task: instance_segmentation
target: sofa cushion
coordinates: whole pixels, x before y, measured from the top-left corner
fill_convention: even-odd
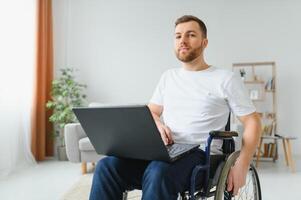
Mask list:
[[[95,151],[95,150],[90,141],[88,137],[85,137],[79,140],[79,147],[80,151]]]

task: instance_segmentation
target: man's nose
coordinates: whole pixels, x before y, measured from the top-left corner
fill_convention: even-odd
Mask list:
[[[186,44],[187,42],[187,38],[188,37],[185,36],[181,37],[180,42],[180,44]]]

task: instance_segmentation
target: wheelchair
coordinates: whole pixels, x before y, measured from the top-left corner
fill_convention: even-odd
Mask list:
[[[246,179],[246,184],[241,188],[236,196],[233,196],[232,193],[226,190],[228,174],[229,174],[231,168],[235,163],[239,155],[240,151],[235,151],[235,143],[233,138],[238,136],[237,132],[230,131],[230,121],[229,119],[225,129],[227,131],[211,131],[207,140],[207,144],[205,150],[205,164],[198,165],[194,167],[191,177],[190,182],[190,186],[187,191],[178,194],[178,200],[205,200],[209,199],[220,200],[262,200],[261,191],[259,178],[256,170],[253,164],[250,165],[248,173]],[[223,139],[223,144],[222,148],[223,154],[219,155],[210,155],[210,150],[211,142],[215,139]],[[196,178],[199,173],[204,173],[204,178],[202,186],[196,185]],[[127,200],[127,192],[125,192],[123,196],[123,200]]]

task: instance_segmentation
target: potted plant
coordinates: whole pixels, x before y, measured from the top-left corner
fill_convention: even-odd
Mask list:
[[[64,134],[64,126],[68,123],[76,122],[77,120],[72,110],[73,107],[77,107],[85,105],[85,101],[86,95],[82,92],[87,86],[83,84],[78,83],[75,79],[74,72],[76,71],[72,68],[64,68],[60,70],[61,74],[60,74],[59,78],[53,80],[52,83],[51,95],[52,99],[47,102],[46,107],[54,111],[48,120],[54,124],[54,136],[58,138],[57,142],[58,160],[67,160],[65,145]]]

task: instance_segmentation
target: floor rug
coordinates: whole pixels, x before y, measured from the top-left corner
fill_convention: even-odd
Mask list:
[[[62,200],[88,200],[92,182],[93,174],[85,174],[87,175],[83,175],[71,188],[65,193],[61,199]],[[128,193],[128,200],[140,200],[141,198],[141,191],[135,190]]]

